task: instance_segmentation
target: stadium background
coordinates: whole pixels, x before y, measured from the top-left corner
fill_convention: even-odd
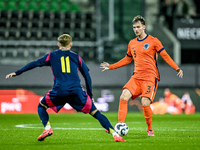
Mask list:
[[[128,41],[135,37],[132,28],[132,20],[135,15],[143,15],[146,19],[147,27],[146,32],[160,39],[167,51],[179,66],[180,65],[184,72],[184,78],[180,79],[176,76],[176,72],[165,63],[160,56],[158,59],[159,69],[161,77],[155,101],[162,97],[165,88],[170,88],[172,92],[181,98],[185,92],[189,92],[193,102],[196,107],[196,111],[200,112],[200,97],[195,91],[200,85],[200,27],[200,20],[198,0],[195,1],[197,14],[188,18],[183,16],[173,16],[172,26],[169,25],[161,8],[162,1],[156,0],[0,0],[0,89],[5,90],[22,88],[28,90],[34,91],[38,95],[44,95],[50,90],[53,83],[53,80],[50,68],[45,67],[41,68],[37,68],[18,77],[7,80],[5,78],[6,74],[17,70],[27,63],[39,58],[47,53],[57,49],[57,38],[60,34],[69,33],[73,38],[73,46],[72,50],[78,53],[85,61],[90,69],[93,85],[94,99],[101,97],[102,90],[107,89],[114,97],[114,102],[108,102],[110,111],[117,111],[118,105],[118,100],[121,93],[122,86],[127,82],[131,75],[133,70],[133,63],[125,67],[115,70],[109,71],[102,73],[99,65],[103,60],[111,63],[115,62],[122,58],[126,54]],[[140,111],[136,106],[130,106],[129,111]],[[83,80],[81,77],[83,86],[84,84]]]

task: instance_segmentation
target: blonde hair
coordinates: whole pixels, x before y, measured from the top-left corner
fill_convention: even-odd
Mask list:
[[[142,25],[145,25],[145,21],[144,17],[143,17],[139,15],[135,17],[134,18],[132,22],[134,25],[135,23],[140,21]]]
[[[72,41],[72,39],[70,35],[68,34],[62,34],[62,35],[58,37],[58,40],[61,45],[61,46],[65,46],[69,45]]]

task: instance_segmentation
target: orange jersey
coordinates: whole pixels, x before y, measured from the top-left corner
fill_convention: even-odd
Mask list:
[[[114,64],[110,65],[109,64],[109,69],[115,69],[131,63],[132,60],[134,60],[134,77],[140,79],[148,78],[154,76],[152,77],[156,77],[159,81],[159,72],[157,66],[157,53],[159,53],[164,60],[173,68],[176,70],[178,67],[176,64],[167,53],[164,48],[162,44],[158,39],[153,37],[149,35],[148,35],[142,40],[138,40],[140,39],[136,38],[130,41],[128,45],[127,55],[122,59],[118,62]]]

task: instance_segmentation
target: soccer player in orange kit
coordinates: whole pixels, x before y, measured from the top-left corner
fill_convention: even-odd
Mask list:
[[[140,96],[145,118],[147,125],[147,130],[148,136],[154,136],[152,125],[152,111],[150,107],[150,102],[151,104],[156,94],[159,78],[159,72],[157,66],[157,53],[159,53],[164,60],[175,70],[178,72],[177,76],[183,78],[183,72],[171,58],[167,53],[159,40],[145,33],[145,19],[141,16],[136,16],[133,20],[133,30],[137,37],[129,42],[128,47],[127,53],[125,57],[116,63],[110,65],[109,63],[105,62],[101,63],[99,67],[103,69],[102,71],[115,69],[126,65],[130,63],[134,59],[134,72],[132,76],[128,82],[124,85],[122,93],[120,97],[119,107],[118,114],[118,122],[125,122],[128,107],[127,106],[128,101],[131,97],[133,101],[136,97]]]

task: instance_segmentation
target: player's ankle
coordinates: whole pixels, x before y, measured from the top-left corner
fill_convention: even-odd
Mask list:
[[[112,135],[114,138],[115,134],[118,138],[120,136],[115,132],[113,132]]]

